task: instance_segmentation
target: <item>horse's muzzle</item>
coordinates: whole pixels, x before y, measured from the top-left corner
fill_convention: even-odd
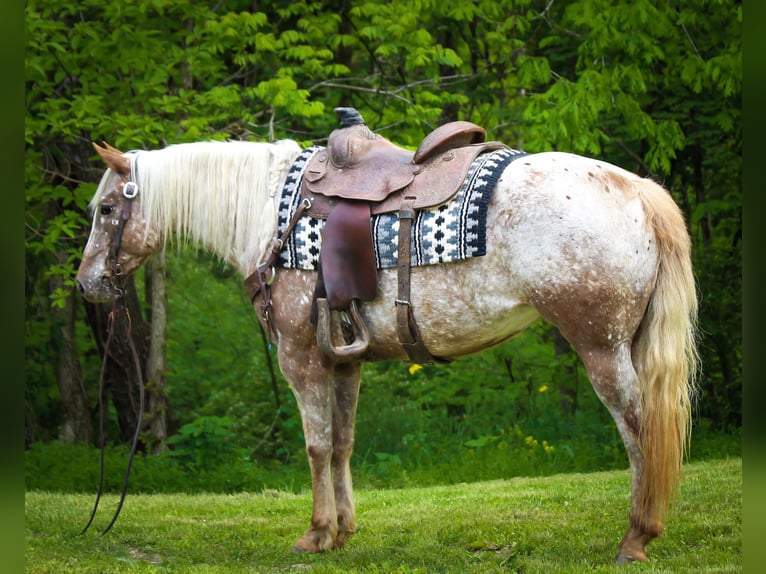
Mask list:
[[[119,295],[119,291],[115,289],[108,277],[102,276],[95,280],[84,280],[78,277],[76,283],[79,292],[84,299],[92,303],[98,303],[111,302]]]

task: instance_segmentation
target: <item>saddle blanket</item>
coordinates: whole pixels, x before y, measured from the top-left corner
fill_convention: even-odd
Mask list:
[[[481,154],[472,164],[464,182],[453,200],[437,208],[418,211],[412,225],[411,246],[411,266],[420,266],[451,262],[486,255],[486,214],[491,195],[504,168],[512,161],[527,154],[510,148]],[[293,232],[286,240],[277,263],[279,267],[312,270],[318,269],[322,230],[325,221],[306,216],[300,218]],[[324,148],[320,146],[313,146],[306,149],[297,157],[288,174],[280,198],[278,218],[278,234],[282,234],[300,203],[301,187],[304,170],[313,155]],[[399,218],[395,212],[371,217],[377,269],[397,267]]]

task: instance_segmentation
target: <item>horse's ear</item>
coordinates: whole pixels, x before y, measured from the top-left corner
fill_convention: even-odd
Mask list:
[[[113,152],[118,154],[122,154],[123,152],[116,148],[112,146],[105,141],[103,142],[102,142],[105,148]]]
[[[95,149],[105,162],[109,168],[121,175],[130,175],[130,161],[125,157],[121,151],[105,142],[103,142],[105,147],[100,146],[94,142],[93,145]]]

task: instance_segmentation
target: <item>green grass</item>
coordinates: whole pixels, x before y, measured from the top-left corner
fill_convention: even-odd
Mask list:
[[[32,573],[91,572],[192,572],[196,573],[293,572],[335,573],[493,572],[558,573],[623,571],[613,564],[616,547],[627,525],[629,476],[628,470],[582,474],[571,474],[397,490],[360,490],[356,493],[359,530],[343,550],[316,555],[292,554],[292,545],[308,525],[311,505],[310,492],[294,493],[270,490],[259,493],[200,495],[172,494],[130,495],[114,530],[102,537],[93,532],[77,537],[90,511],[94,496],[33,491],[26,494],[26,571]],[[631,571],[674,572],[741,572],[741,524],[742,460],[734,458],[686,465],[681,494],[670,515],[664,537],[650,545],[651,565],[631,565]],[[103,498],[95,526],[104,526],[117,501],[115,494]]]

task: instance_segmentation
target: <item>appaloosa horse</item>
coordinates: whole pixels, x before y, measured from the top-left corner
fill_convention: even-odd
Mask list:
[[[581,357],[593,387],[613,417],[629,455],[632,478],[632,496],[628,530],[619,545],[618,562],[647,561],[646,545],[662,533],[668,505],[677,487],[691,424],[690,408],[697,362],[695,343],[697,300],[690,256],[690,240],[682,214],[667,191],[655,183],[608,163],[567,153],[551,152],[527,155],[508,164],[498,179],[486,213],[486,255],[446,264],[413,267],[411,275],[411,301],[423,342],[433,356],[452,359],[489,348],[517,335],[540,316],[556,325]],[[76,281],[88,301],[114,300],[120,293],[121,278],[135,271],[149,256],[163,248],[170,236],[182,236],[200,243],[249,277],[264,258],[276,234],[280,193],[292,164],[302,151],[294,141],[272,143],[208,142],[174,145],[160,150],[123,153],[109,146],[96,148],[108,167],[92,200],[93,222]],[[301,413],[312,479],[313,509],[310,527],[295,543],[296,550],[315,552],[342,547],[357,528],[350,467],[362,359],[337,361],[320,351],[310,315],[317,272],[278,267],[272,280],[268,326],[278,347],[279,364],[294,393]],[[377,299],[359,305],[371,339],[363,360],[408,359],[396,334],[397,270],[379,270]]]

